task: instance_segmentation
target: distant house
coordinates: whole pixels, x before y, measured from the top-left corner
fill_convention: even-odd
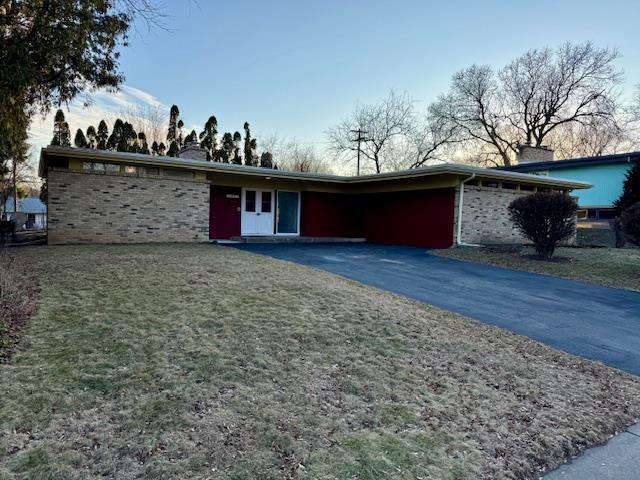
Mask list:
[[[518,156],[518,164],[514,166],[501,168],[514,172],[526,173],[591,183],[594,186],[590,189],[574,191],[573,195],[577,197],[580,208],[579,219],[596,220],[608,220],[614,217],[613,203],[621,194],[626,173],[634,163],[640,161],[640,152],[635,152],[560,160],[553,160],[553,151],[546,148],[537,148],[524,146]]]
[[[47,225],[47,206],[37,197],[28,197],[18,200],[17,205],[17,214],[14,210],[14,202],[13,197],[9,196],[5,204],[5,217],[9,219],[14,219],[18,224],[18,229],[45,229]]]

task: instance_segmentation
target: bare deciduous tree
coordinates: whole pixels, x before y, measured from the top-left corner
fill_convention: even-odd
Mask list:
[[[525,143],[540,147],[548,142],[553,131],[564,125],[573,124],[589,125],[596,119],[607,122],[615,122],[618,105],[616,90],[621,81],[621,73],[615,66],[615,61],[619,56],[618,50],[605,48],[601,49],[588,42],[576,45],[567,43],[554,51],[548,48],[530,51],[512,61],[497,74],[488,66],[472,66],[454,75],[450,91],[438,99],[431,110],[443,120],[458,127],[462,140],[482,146],[488,146],[493,158],[488,158],[496,164],[510,165],[519,145]]]
[[[393,159],[388,155],[393,149],[391,144],[396,137],[406,135],[410,132],[414,115],[414,101],[405,93],[400,95],[391,90],[388,96],[377,104],[363,105],[357,105],[349,117],[327,131],[330,148],[339,159],[351,164],[357,155],[357,142],[354,142],[354,130],[365,130],[367,140],[361,144],[361,158],[371,166],[375,173],[380,173],[387,169],[387,164],[393,163]]]
[[[313,145],[302,145],[294,139],[287,142],[285,149],[285,154],[281,161],[276,160],[279,169],[283,170],[313,173],[331,173],[331,169],[318,155]]]
[[[279,170],[294,171],[312,173],[333,173],[330,165],[319,156],[314,145],[304,144],[295,139],[289,139],[281,138],[277,133],[260,135],[261,141],[261,149],[272,154],[273,160]]]
[[[144,133],[148,143],[151,144],[155,141],[159,144],[165,140],[166,132],[166,126],[168,122],[168,116],[165,108],[159,105],[153,105],[147,104],[145,105],[131,105],[120,111],[119,115],[115,115],[109,120],[112,125],[118,117],[119,118],[131,124],[136,132],[140,132]]]
[[[406,169],[406,162],[410,162],[407,168],[416,168],[435,161],[441,162],[448,161],[442,154],[448,151],[447,146],[450,146],[458,142],[459,134],[457,126],[435,115],[428,113],[421,118],[414,121],[406,139],[406,143],[408,147],[408,154],[403,162]]]
[[[556,158],[570,158],[590,156],[597,156],[626,149],[630,144],[629,130],[616,122],[610,122],[605,119],[593,118],[590,122],[568,123],[560,126],[552,132],[548,138],[548,144],[554,151]]]

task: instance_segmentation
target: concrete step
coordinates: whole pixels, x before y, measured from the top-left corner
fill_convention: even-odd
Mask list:
[[[269,236],[246,236],[232,237],[231,240],[235,242],[246,243],[362,243],[366,242],[366,238],[350,237],[312,237],[290,236],[281,236],[271,235]]]

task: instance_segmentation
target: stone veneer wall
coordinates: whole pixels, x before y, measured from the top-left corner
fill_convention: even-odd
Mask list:
[[[515,198],[532,193],[528,191],[514,190],[464,185],[464,199],[462,215],[462,230],[461,235],[463,243],[490,244],[515,244],[528,242],[519,233],[510,220],[507,207]],[[455,203],[454,240],[457,233],[457,223],[459,187],[456,191]]]
[[[210,188],[208,182],[160,177],[142,177],[118,174],[104,174],[50,169],[48,173],[48,240],[50,244],[79,243],[135,243],[158,242],[200,242],[208,240],[209,211],[209,198]]]

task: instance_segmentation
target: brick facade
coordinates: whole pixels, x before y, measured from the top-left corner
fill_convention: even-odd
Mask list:
[[[161,177],[143,177],[115,174],[106,174],[48,169],[48,218],[48,240],[50,244],[79,243],[135,243],[158,242],[200,242],[208,240],[209,217],[209,182]]]
[[[461,235],[463,243],[478,244],[530,244],[531,242],[523,237],[515,227],[509,218],[508,205],[516,198],[533,193],[528,191],[495,188],[482,186],[464,185],[464,199],[462,215],[462,230]],[[454,201],[456,212],[454,223],[454,242],[456,242],[459,189],[457,187]],[[577,241],[575,236],[562,244],[566,245],[574,245]]]
[[[461,235],[463,243],[486,244],[510,244],[525,243],[526,241],[520,234],[510,220],[507,207],[515,198],[532,193],[528,191],[513,190],[465,185],[464,190],[464,199],[462,215],[462,230]],[[459,189],[456,189],[455,207],[456,211],[455,223],[457,224],[457,218],[459,195]],[[457,234],[457,225],[454,225],[454,238]]]

